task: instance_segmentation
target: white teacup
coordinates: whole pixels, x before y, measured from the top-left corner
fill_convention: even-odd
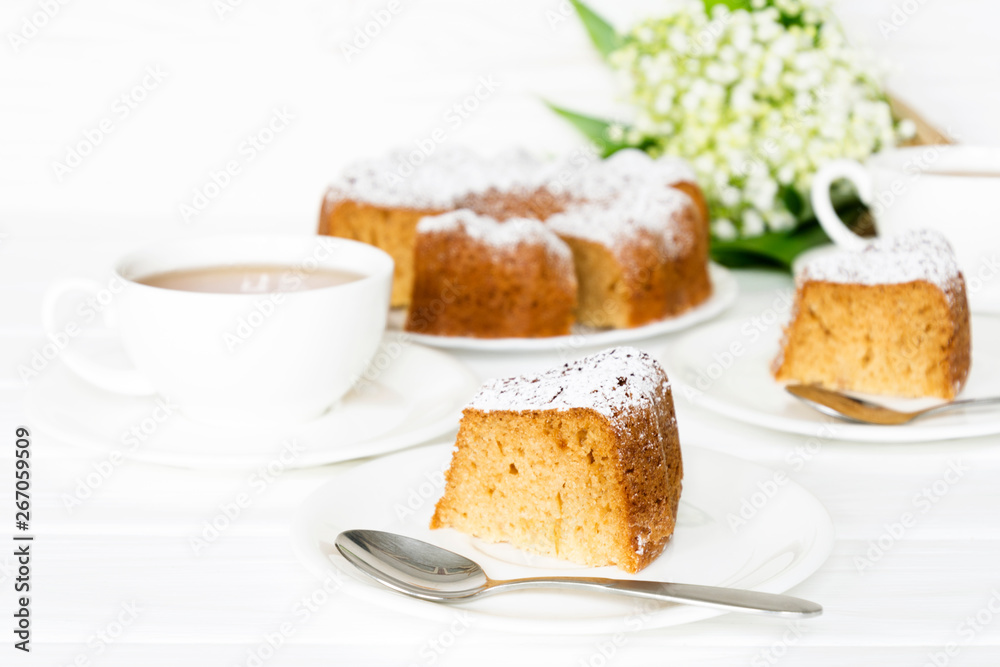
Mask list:
[[[878,236],[893,236],[912,229],[929,228],[939,230],[951,243],[967,282],[971,309],[979,311],[1000,312],[1000,148],[943,145],[910,147],[885,151],[870,157],[864,165],[852,160],[837,160],[822,166],[813,181],[811,199],[818,220],[832,240],[839,246],[851,249],[863,248],[867,241],[851,232],[838,217],[830,201],[830,185],[843,177],[854,184],[863,202],[869,206],[874,216]]]
[[[236,235],[165,242],[130,253],[117,263],[111,287],[75,278],[52,286],[43,305],[44,324],[50,336],[67,329],[56,321],[58,301],[69,292],[86,292],[106,298],[116,291],[104,311],[106,323],[116,328],[134,369],[113,368],[68,346],[63,352],[63,360],[77,375],[103,389],[130,395],[160,393],[193,419],[214,422],[295,422],[317,417],[338,401],[351,387],[374,355],[385,327],[393,268],[391,256],[372,246],[344,239],[316,236]],[[279,280],[257,293],[211,293],[153,286],[139,282],[168,272],[227,266],[281,267]],[[355,274],[350,282],[304,290],[302,285],[333,272]]]

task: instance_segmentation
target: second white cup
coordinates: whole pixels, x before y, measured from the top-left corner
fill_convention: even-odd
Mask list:
[[[1000,312],[1000,148],[943,145],[909,147],[881,152],[870,157],[864,164],[851,160],[837,160],[824,165],[815,176],[812,187],[811,201],[820,224],[838,246],[853,249],[863,248],[868,242],[851,232],[838,217],[830,200],[830,185],[841,178],[851,181],[874,215],[878,236],[893,236],[912,229],[928,228],[940,231],[951,243],[967,282],[971,309],[981,312]]]

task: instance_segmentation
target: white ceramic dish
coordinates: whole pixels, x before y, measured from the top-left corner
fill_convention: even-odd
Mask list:
[[[184,413],[202,422],[278,424],[314,419],[326,413],[352,389],[353,381],[368,366],[384,333],[393,269],[392,258],[382,250],[358,241],[324,236],[236,234],[165,239],[126,254],[115,265],[113,278],[105,284],[83,279],[58,280],[46,291],[41,308],[44,327],[50,337],[68,334],[71,324],[59,318],[69,294],[89,294],[90,319],[99,311],[106,327],[117,335],[131,364],[110,366],[69,344],[60,354],[63,364],[97,387],[129,396],[168,395]],[[197,283],[212,290],[164,288],[143,283],[146,278],[176,271],[240,266],[272,266],[276,271],[258,289],[225,291],[209,277]],[[326,271],[353,274],[353,278],[320,288],[314,282]]]
[[[710,264],[710,275],[713,285],[713,293],[709,299],[693,309],[675,318],[670,318],[632,329],[588,330],[582,327],[574,327],[573,335],[542,338],[515,338],[489,339],[418,334],[407,334],[416,342],[435,347],[490,352],[557,350],[567,348],[610,346],[686,329],[717,316],[734,303],[738,293],[737,281],[728,270],[716,264]],[[406,314],[402,308],[390,312],[388,326],[389,331],[402,331]]]
[[[750,321],[728,318],[678,338],[666,351],[662,360],[673,383],[675,396],[679,395],[708,410],[748,423],[785,432],[839,440],[874,442],[921,442],[973,437],[1000,433],[1000,411],[994,407],[964,411],[958,410],[925,417],[906,425],[884,426],[850,423],[825,416],[786,392],[770,373],[770,365],[779,350],[782,323],[774,323],[762,333]],[[1000,319],[983,316],[972,316],[973,353],[970,375],[961,398],[1000,396]],[[867,398],[896,409],[915,410],[941,402],[930,399],[898,399],[872,396]]]
[[[299,557],[316,576],[326,579],[337,573],[348,593],[360,599],[401,613],[446,623],[454,621],[456,612],[467,613],[471,626],[526,633],[561,634],[615,633],[680,624],[720,615],[723,611],[595,594],[560,591],[521,591],[454,606],[411,599],[354,577],[353,570],[331,544],[341,530],[367,528],[403,533],[461,553],[480,563],[492,578],[569,575],[648,579],[746,588],[777,593],[784,592],[814,573],[824,563],[832,548],[834,532],[828,513],[818,500],[792,481],[775,484],[775,472],[727,455],[692,446],[683,447],[685,475],[676,533],[662,555],[638,575],[629,575],[614,567],[588,568],[528,554],[505,544],[488,544],[450,529],[431,531],[427,524],[443,488],[443,472],[450,463],[451,442],[392,454],[338,476],[307,499],[294,520],[292,538]],[[742,525],[739,518],[743,503],[755,503],[770,482],[776,490]]]
[[[478,379],[460,362],[446,354],[403,342],[390,335],[385,338],[374,360],[386,359],[385,368],[366,385],[358,385],[335,407],[315,420],[287,425],[249,426],[217,425],[192,421],[158,397],[128,397],[97,389],[58,364],[33,381],[26,399],[27,422],[65,442],[107,454],[116,449],[132,459],[191,468],[248,469],[279,457],[284,467],[307,467],[382,454],[424,442],[457,427],[461,409],[479,387]]]

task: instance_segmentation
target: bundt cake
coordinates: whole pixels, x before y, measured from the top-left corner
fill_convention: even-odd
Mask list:
[[[827,388],[906,397],[936,397],[951,400],[962,390],[970,368],[971,338],[965,283],[950,245],[938,232],[922,229],[894,238],[876,240],[860,252],[839,251],[804,264],[796,277],[797,289],[790,323],[785,329],[782,349],[771,368],[777,380],[821,385]]]
[[[681,488],[682,461],[670,387],[664,371],[654,359],[633,347],[610,349],[550,371],[488,382],[464,410],[443,496],[437,503],[430,528],[452,528],[491,542],[506,542],[528,551],[591,566],[615,565],[633,574],[645,567],[661,553],[674,530]]]
[[[424,244],[418,240],[418,223],[424,218],[463,208],[501,223],[512,218],[538,220],[552,227],[571,249],[577,276],[576,321],[594,327],[632,327],[677,314],[706,300],[712,292],[708,272],[708,209],[688,165],[674,158],[652,159],[638,150],[622,150],[606,160],[585,164],[538,161],[519,153],[487,160],[465,151],[455,149],[434,154],[405,178],[397,174],[405,160],[397,156],[353,165],[328,191],[321,210],[319,233],[365,241],[386,250],[396,261],[392,300],[393,306],[409,306],[416,298],[414,282],[433,283],[434,277],[416,278],[418,268],[434,271],[438,264],[419,260]],[[496,337],[506,335],[481,326],[477,335]],[[449,309],[467,307],[468,301],[445,304]],[[426,318],[411,313],[407,320],[414,324]],[[528,336],[556,335],[536,329]],[[455,228],[455,242],[461,244],[462,230]],[[440,235],[435,246],[440,250],[446,239]]]

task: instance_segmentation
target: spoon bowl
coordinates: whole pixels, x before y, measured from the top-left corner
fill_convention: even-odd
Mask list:
[[[422,541],[392,533],[370,530],[352,530],[341,533],[335,541],[338,551],[356,568],[393,590],[426,600],[446,600],[467,598],[483,592],[489,586],[489,580],[481,567],[475,562],[456,553]]]
[[[510,590],[532,588],[558,588],[622,594],[649,599],[690,604],[726,610],[776,615],[782,617],[803,618],[821,615],[823,607],[812,602],[789,596],[737,589],[663,582],[585,577],[545,577],[503,580],[491,580],[479,565],[466,557],[425,542],[397,534],[372,530],[349,530],[339,534],[335,540],[336,549],[348,562],[369,578],[394,591],[420,599],[437,602],[459,602]]]

